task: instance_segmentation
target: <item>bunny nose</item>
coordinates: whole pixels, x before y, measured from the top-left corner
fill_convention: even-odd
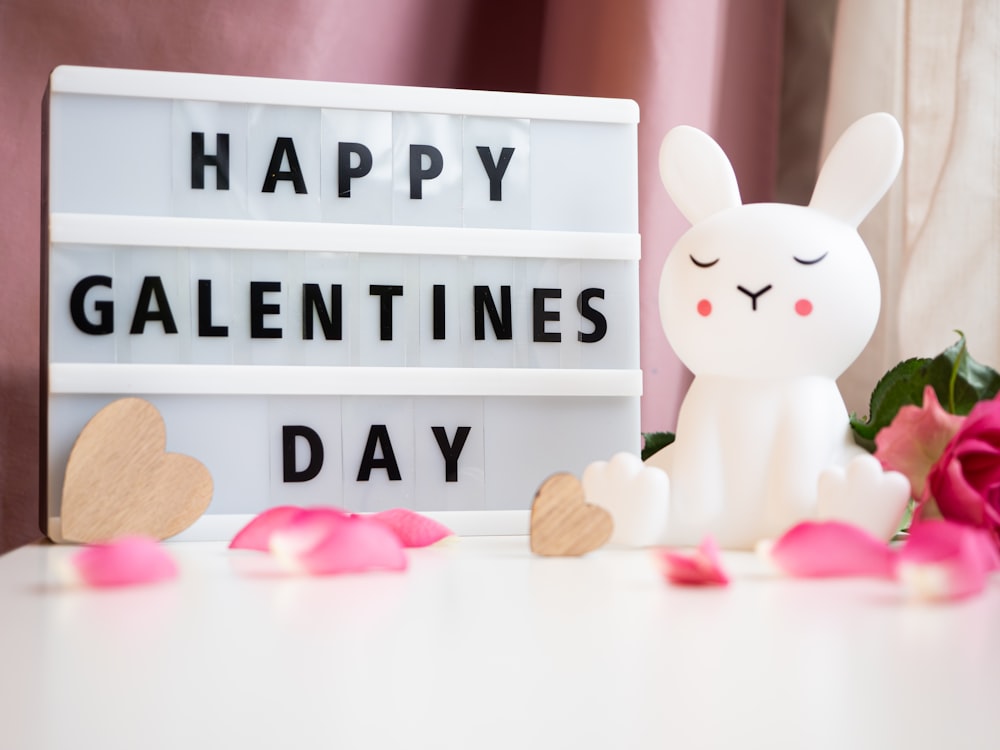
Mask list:
[[[741,285],[737,286],[738,290],[750,297],[752,304],[752,310],[757,311],[757,302],[758,298],[771,289],[773,285],[769,284],[754,292],[749,290]]]

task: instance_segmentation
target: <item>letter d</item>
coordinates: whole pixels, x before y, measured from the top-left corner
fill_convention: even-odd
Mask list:
[[[321,470],[324,458],[324,452],[321,437],[312,429],[303,425],[282,426],[283,472],[283,481],[287,483],[309,481],[315,478]],[[296,470],[296,439],[302,437],[308,444],[310,452],[308,465],[302,470]]]

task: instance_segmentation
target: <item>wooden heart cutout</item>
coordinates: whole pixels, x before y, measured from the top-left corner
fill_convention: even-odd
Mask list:
[[[576,477],[567,473],[558,473],[548,478],[538,489],[532,506],[530,525],[530,549],[537,554],[547,556],[579,556],[603,546],[609,539],[613,530],[613,522],[609,513],[601,507],[586,503],[582,485]]]
[[[88,422],[78,437],[70,454],[63,487],[61,513],[61,534],[66,541],[92,543],[126,535],[139,534],[161,539],[177,534],[198,519],[208,507],[213,491],[212,476],[203,464],[190,456],[166,452],[166,432],[163,419],[154,405],[140,398],[125,398],[113,402],[102,409]]]

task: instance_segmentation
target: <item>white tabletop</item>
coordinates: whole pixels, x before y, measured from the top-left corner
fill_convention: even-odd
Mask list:
[[[904,602],[894,584],[874,581],[797,581],[778,578],[751,555],[729,554],[724,559],[735,581],[726,589],[682,589],[664,584],[648,551],[601,550],[578,560],[533,557],[524,537],[463,538],[436,548],[411,551],[409,571],[322,578],[280,577],[270,573],[257,553],[228,551],[222,543],[169,544],[182,570],[176,582],[117,590],[66,589],[56,572],[74,548],[30,545],[0,558],[0,748],[88,748],[142,750],[190,748],[617,748],[993,748],[1000,747],[1000,584],[966,602],[935,607]]]

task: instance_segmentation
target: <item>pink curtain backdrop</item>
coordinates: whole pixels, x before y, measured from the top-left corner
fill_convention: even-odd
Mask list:
[[[370,0],[242,0],[173,0],[167,4],[131,0],[0,0],[0,165],[0,251],[4,256],[0,281],[0,552],[38,537],[38,457],[40,121],[41,102],[49,71],[58,64],[71,64],[355,82],[502,90],[633,98],[639,103],[640,227],[643,237],[640,292],[644,430],[671,429],[689,378],[668,347],[658,322],[657,281],[667,251],[687,225],[661,188],[655,166],[660,140],[671,126],[685,122],[712,132],[731,156],[747,202],[771,199],[778,128],[783,0]]]

